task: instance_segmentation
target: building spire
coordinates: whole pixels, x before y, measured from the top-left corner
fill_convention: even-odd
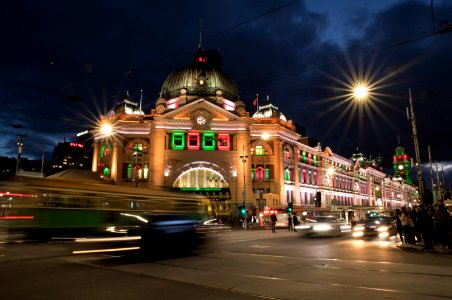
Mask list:
[[[200,26],[199,35],[199,39],[198,48],[202,48],[202,36],[203,22],[201,18],[200,21]]]
[[[398,132],[397,137],[398,139],[397,142],[400,147],[400,136]]]
[[[143,94],[143,90],[140,90],[141,94],[140,99],[140,108],[139,106],[141,112],[142,110],[142,106]]]

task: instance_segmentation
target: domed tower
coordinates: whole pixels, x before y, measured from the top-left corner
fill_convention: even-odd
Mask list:
[[[230,111],[236,111],[236,102],[238,99],[238,90],[236,84],[227,74],[222,71],[222,57],[219,50],[206,50],[200,45],[194,56],[193,62],[189,65],[179,69],[173,72],[167,77],[162,86],[159,99],[156,102],[156,113],[162,114],[175,109],[202,98],[223,108]]]

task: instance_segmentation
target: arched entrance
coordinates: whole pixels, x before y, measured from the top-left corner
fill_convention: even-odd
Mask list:
[[[197,161],[185,165],[176,171],[177,177],[172,186],[184,192],[190,192],[205,195],[209,200],[208,213],[212,216],[221,217],[225,221],[229,219],[231,214],[231,193],[229,187],[229,183],[226,177],[223,175],[228,173],[217,165],[209,162],[201,161]]]

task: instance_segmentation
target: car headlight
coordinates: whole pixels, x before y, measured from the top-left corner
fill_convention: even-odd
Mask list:
[[[365,227],[361,225],[358,225],[354,227],[353,230],[356,231],[364,231]]]
[[[389,230],[389,227],[387,226],[381,226],[377,228],[377,231],[380,232],[385,232]]]
[[[318,231],[328,231],[333,229],[334,228],[330,225],[326,224],[322,224],[318,225],[315,225],[313,228],[313,230]]]

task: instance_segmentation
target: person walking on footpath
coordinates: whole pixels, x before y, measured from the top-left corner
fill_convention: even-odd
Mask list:
[[[276,227],[277,217],[275,213],[272,213],[270,219],[271,217],[271,223],[272,233],[275,233],[276,231]]]

